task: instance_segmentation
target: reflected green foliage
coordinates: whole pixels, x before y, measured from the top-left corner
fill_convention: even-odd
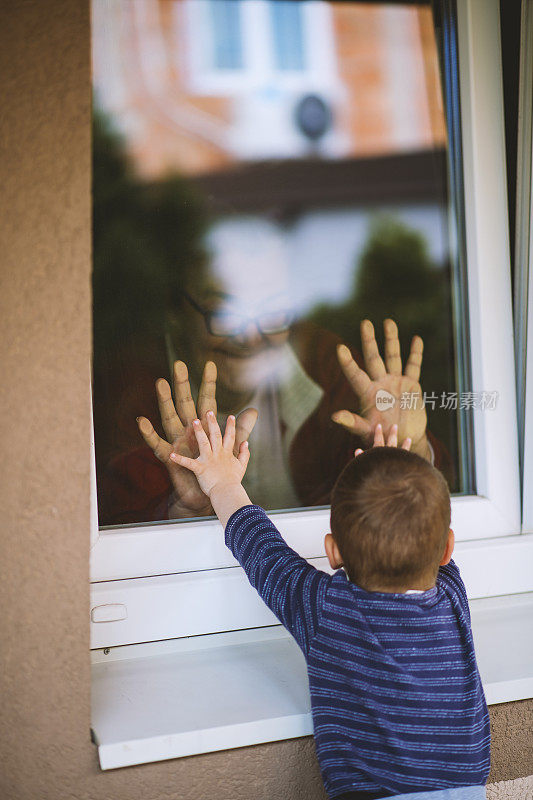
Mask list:
[[[368,240],[357,265],[353,287],[345,302],[339,305],[320,304],[309,314],[312,321],[335,332],[348,344],[360,350],[360,321],[366,318],[373,322],[380,350],[383,354],[383,320],[388,317],[395,320],[399,328],[402,360],[405,365],[413,335],[418,334],[424,339],[424,355],[421,378],[422,391],[436,393],[438,400],[434,410],[428,409],[431,431],[444,442],[456,442],[456,413],[438,409],[441,393],[455,391],[454,360],[451,324],[450,274],[448,269],[439,268],[432,262],[424,236],[391,217],[377,217],[371,227]]]
[[[145,341],[163,332],[165,316],[169,303],[176,302],[179,289],[189,278],[202,270],[205,261],[200,243],[204,225],[203,206],[186,179],[174,174],[150,185],[136,176],[126,154],[122,140],[113,130],[109,120],[97,109],[94,114],[93,139],[93,214],[94,270],[93,275],[95,365],[104,350],[111,352],[132,337]]]

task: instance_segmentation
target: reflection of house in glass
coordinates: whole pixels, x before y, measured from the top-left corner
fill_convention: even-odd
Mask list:
[[[440,97],[437,55],[430,7],[312,2],[193,0],[106,3],[96,0],[93,11],[95,28],[94,75],[98,99],[125,132],[140,172],[153,176],[172,168],[187,173],[204,173],[244,159],[299,158],[311,153],[325,157],[348,158],[422,150],[445,145],[445,128]],[[321,104],[301,105],[309,95],[320,99]]]
[[[363,4],[250,0],[148,0],[112,3],[94,0],[94,79],[97,99],[123,133],[139,174],[151,179],[174,170],[190,176],[209,197],[236,211],[257,214],[271,213],[294,224],[285,227],[295,282],[301,287],[299,301],[302,312],[321,299],[339,299],[345,294],[367,234],[369,212],[392,211],[425,236],[435,263],[442,264],[447,259],[445,143],[446,139],[433,22],[429,6],[375,6]],[[337,243],[333,264],[330,242]]]

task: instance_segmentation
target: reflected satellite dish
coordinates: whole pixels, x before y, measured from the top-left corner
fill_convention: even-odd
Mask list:
[[[331,126],[332,122],[332,113],[328,104],[320,96],[313,94],[308,94],[301,98],[296,105],[295,110],[295,120],[298,128],[310,141],[317,141],[326,133]]]

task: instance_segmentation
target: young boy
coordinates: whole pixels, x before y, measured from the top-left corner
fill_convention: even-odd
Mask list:
[[[325,787],[331,799],[372,800],[388,797],[423,800],[477,800],[486,796],[484,788],[490,765],[490,738],[488,713],[475,658],[466,593],[456,565],[451,561],[454,539],[450,526],[450,496],[442,475],[424,459],[409,451],[409,439],[397,448],[397,429],[394,425],[385,448],[381,425],[376,427],[374,448],[357,456],[342,472],[332,493],[331,534],[326,535],[325,548],[334,576],[317,570],[289,548],[262,509],[252,504],[241,484],[250,455],[245,441],[234,457],[235,417],[229,417],[223,439],[213,412],[207,418],[209,438],[198,420],[193,423],[200,454],[196,460],[173,454],[173,461],[193,471],[225,529],[226,542],[261,597],[295,638],[307,660],[316,748]]]

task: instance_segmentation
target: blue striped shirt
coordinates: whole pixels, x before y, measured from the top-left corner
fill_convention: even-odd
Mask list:
[[[289,547],[261,508],[250,504],[233,513],[226,527],[226,542],[260,596],[297,641],[307,660],[316,750],[325,786],[331,798],[355,790],[396,794],[486,784],[490,763],[489,717],[475,657],[467,595],[457,567],[453,561],[439,569],[436,586],[420,594],[368,592],[348,580],[342,569],[331,576],[313,567]]]

